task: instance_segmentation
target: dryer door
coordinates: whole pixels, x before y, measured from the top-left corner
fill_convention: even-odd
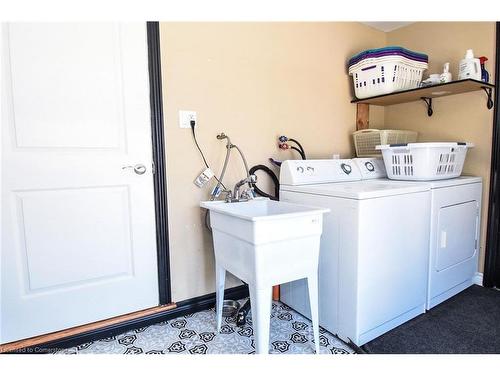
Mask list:
[[[478,210],[477,201],[471,201],[455,205],[440,208],[438,216],[438,230],[436,259],[435,269],[439,272],[455,265],[474,256],[476,251],[477,239]]]

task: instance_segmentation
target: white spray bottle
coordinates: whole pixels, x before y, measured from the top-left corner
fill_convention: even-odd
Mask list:
[[[459,66],[459,73],[458,78],[459,80],[466,79],[470,79],[481,80],[481,70],[480,61],[478,58],[474,58],[473,50],[469,48],[466,52],[465,58],[460,61]]]

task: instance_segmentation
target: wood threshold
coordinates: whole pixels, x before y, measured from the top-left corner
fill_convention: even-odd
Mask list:
[[[4,353],[42,344],[64,338],[80,334],[97,329],[135,319],[174,309],[178,305],[172,303],[142,310],[95,322],[67,329],[26,339],[16,341],[0,345],[0,353]]]

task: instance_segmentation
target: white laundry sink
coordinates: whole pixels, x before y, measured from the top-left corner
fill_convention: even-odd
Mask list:
[[[266,199],[256,199],[244,202],[228,203],[221,201],[200,202],[200,206],[210,210],[210,218],[213,234],[216,267],[217,315],[218,331],[221,324],[221,313],[226,269],[249,285],[254,331],[256,338],[257,353],[267,353],[269,341],[269,322],[272,286],[304,278],[308,278],[312,312],[316,351],[319,352],[319,341],[317,311],[317,277],[321,232],[322,234],[322,215],[330,210],[326,209]]]
[[[296,273],[302,275],[304,264],[298,263],[308,263],[308,259],[314,260],[319,250],[320,237],[322,232],[322,214],[330,211],[328,209],[258,198],[253,200],[242,202],[227,203],[223,201],[209,201],[201,202],[200,206],[210,210],[210,221],[213,232],[214,251],[219,264],[224,268],[247,283],[262,282],[268,284],[274,281],[277,286],[284,277],[292,279]]]

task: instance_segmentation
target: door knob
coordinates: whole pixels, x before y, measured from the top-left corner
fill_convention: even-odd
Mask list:
[[[141,164],[137,164],[133,166],[132,165],[124,166],[123,165],[122,169],[128,169],[132,168],[136,174],[141,175],[145,173],[146,171],[147,170],[145,165]]]

